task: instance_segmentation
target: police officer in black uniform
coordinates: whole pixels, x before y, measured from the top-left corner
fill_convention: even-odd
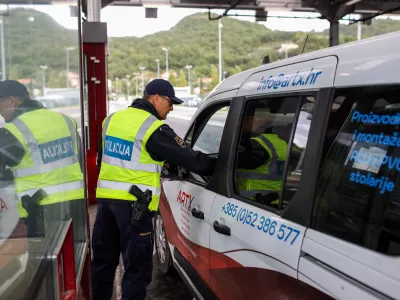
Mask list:
[[[31,99],[27,88],[22,84],[14,80],[7,80],[3,81],[0,81],[0,114],[6,123],[11,122],[23,114],[36,110],[43,109],[44,107],[41,102]],[[14,135],[4,128],[0,128],[0,163],[10,167],[14,167],[20,163],[25,154],[25,149]],[[79,156],[81,168],[83,171],[83,158],[82,155]],[[79,150],[81,148],[81,143],[78,143]],[[6,102],[14,102],[14,104],[9,104]],[[0,122],[0,127],[3,126]],[[81,151],[78,151],[81,155]]]
[[[43,108],[43,105],[39,102],[30,99],[28,91],[25,86],[18,82],[13,80],[7,80],[5,81],[0,81],[0,114],[4,119],[6,123],[11,122],[24,113]],[[11,134],[6,128],[0,128],[0,159],[6,166],[12,167],[19,164],[25,154],[24,148],[15,136]],[[18,99],[20,104],[16,104],[12,110],[6,102],[11,96],[17,103]]]
[[[183,139],[177,135],[169,125],[164,124],[150,137],[147,143],[147,149],[153,159],[159,161],[166,161],[171,164],[178,165],[191,171],[197,174],[206,176],[211,175],[216,163],[216,159],[208,156],[198,151],[194,151],[184,143]],[[159,112],[149,100],[150,97],[157,94],[161,96],[176,95],[172,86],[167,80],[157,79],[149,83],[146,87],[143,98],[136,99],[132,102],[131,107],[144,110],[152,114],[160,120],[165,120],[169,112],[173,110],[173,104],[182,104],[183,101],[175,97],[174,103],[170,103],[168,110]],[[97,163],[99,170],[101,166],[102,156],[102,142],[100,138]]]
[[[118,264],[119,256],[115,257],[115,253],[127,251],[126,249],[121,249],[117,239],[121,236],[134,236],[129,232],[133,230],[129,225],[119,226],[119,224],[131,224],[131,202],[113,199],[97,198],[99,205],[93,232],[93,238],[92,283],[94,300],[109,300],[112,295],[115,271]],[[187,147],[185,143],[173,130],[169,125],[163,124],[149,138],[146,145],[147,151],[154,160],[167,162],[185,168],[194,173],[205,176],[211,176],[216,164],[216,159]],[[151,239],[146,239],[147,246],[142,239],[139,247],[135,248],[129,259],[124,258],[125,272],[122,284],[122,294],[123,300],[144,299],[146,295],[146,286],[151,282],[152,272],[152,250]],[[176,97],[173,87],[168,81],[161,79],[155,79],[146,86],[143,98],[134,100],[130,107],[143,110],[151,114],[160,120],[165,120],[169,112],[173,110],[173,104],[180,104],[184,102]],[[151,219],[143,220],[142,227],[146,227],[146,231],[152,232],[152,224]],[[102,161],[102,144],[100,140],[98,155],[98,168]],[[152,104],[159,101],[160,96],[169,102],[161,105]],[[136,266],[137,262],[140,261],[140,266]]]
[[[50,239],[55,237],[49,235],[48,231],[43,228],[43,222],[58,222],[73,217],[74,228],[84,228],[84,218],[83,208],[85,204],[84,198],[77,200],[47,205],[43,210],[45,212],[38,216],[37,211],[31,211],[26,206],[25,209],[28,213],[28,217],[21,218],[11,236],[14,238],[23,238],[30,237],[28,244],[28,248],[29,256],[24,275],[26,279],[24,288],[14,291],[12,299],[26,299],[31,296],[33,290],[37,289],[40,284],[41,279],[36,274],[38,264],[42,262],[42,253],[46,244],[46,238]],[[3,118],[5,123],[11,123],[28,113],[44,109],[44,106],[38,101],[31,99],[27,88],[19,82],[14,80],[5,80],[0,82],[0,114]],[[19,140],[7,128],[0,128],[0,189],[4,186],[13,184],[14,177],[10,169],[19,165],[23,159],[25,155],[29,154]],[[80,233],[79,230],[74,230],[74,237],[75,241],[81,241],[85,238],[84,232]],[[79,159],[81,170],[83,170],[83,156],[79,155]],[[81,146],[79,138],[77,145],[80,153]],[[0,120],[0,127],[4,125]],[[79,136],[77,131],[75,136]]]

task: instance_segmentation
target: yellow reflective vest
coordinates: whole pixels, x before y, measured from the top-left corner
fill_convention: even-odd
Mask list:
[[[101,168],[97,188],[96,197],[130,201],[138,200],[128,192],[132,185],[138,186],[143,192],[147,189],[152,190],[152,200],[149,206],[149,210],[154,211],[158,210],[161,189],[160,176],[164,162],[156,161],[152,159],[146,148],[147,141],[150,137],[158,128],[164,124],[150,113],[140,109],[129,107],[130,108],[116,112],[105,119],[103,123],[103,150]]]
[[[70,117],[63,114],[45,109],[40,109],[25,113],[3,127],[15,136],[24,148],[25,153],[20,163],[16,166],[10,168],[14,176],[16,190],[19,200],[24,195],[33,196],[39,189],[43,189],[48,195],[38,203],[41,205],[47,205],[71,200],[84,199],[84,193],[83,175],[80,166],[78,148],[78,137],[76,131],[76,122]],[[26,217],[27,214],[20,201],[17,204],[21,217]]]
[[[236,169],[236,181],[239,192],[241,196],[254,200],[257,194],[267,195],[270,192],[280,192],[282,187],[283,173],[284,164],[286,159],[287,151],[287,143],[275,134],[263,134],[252,139],[256,141],[268,152],[270,159],[268,162],[254,169]],[[273,204],[278,201],[274,201]]]

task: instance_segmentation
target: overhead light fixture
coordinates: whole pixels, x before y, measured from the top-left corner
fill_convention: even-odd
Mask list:
[[[157,18],[157,14],[158,8],[150,7],[146,7],[145,10],[145,18]]]
[[[363,0],[351,0],[345,3],[346,6],[351,6]]]
[[[258,22],[266,22],[267,20],[267,18],[268,12],[263,10],[256,10],[255,13],[255,21]]]

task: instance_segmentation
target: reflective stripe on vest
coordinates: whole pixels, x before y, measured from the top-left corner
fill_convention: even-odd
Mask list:
[[[150,127],[157,119],[153,115],[149,115],[140,128],[136,135],[134,143],[130,161],[122,160],[121,159],[105,155],[105,147],[103,147],[103,152],[102,161],[108,164],[120,167],[125,169],[143,171],[149,172],[160,173],[163,167],[153,164],[142,164],[139,162],[143,139],[147,131]],[[105,121],[102,133],[103,141],[105,141],[107,131],[112,115],[110,115]]]
[[[114,189],[126,191],[129,191],[132,185],[131,183],[113,181],[105,180],[99,180],[98,185],[99,188]],[[159,188],[154,187],[146,185],[138,184],[134,184],[144,192],[148,189],[148,190],[152,191],[152,195],[156,196],[160,196],[161,192],[161,189]]]
[[[282,174],[278,174],[278,166],[277,164],[279,160],[279,156],[273,144],[263,135],[257,137],[265,143],[271,152],[272,156],[268,164],[268,173],[261,173],[254,170],[242,171],[237,172],[236,177],[238,179],[252,179],[259,180],[278,181],[282,179]],[[264,148],[262,144],[260,145]],[[262,168],[263,166],[258,167]]]
[[[35,138],[33,134],[26,124],[21,120],[17,118],[12,122],[16,127],[23,135],[27,142],[30,152],[28,153],[32,156],[33,165],[31,168],[15,169],[13,171],[14,178],[18,178],[23,177],[50,172],[68,165],[71,165],[78,162],[78,159],[76,155],[52,162],[44,165],[39,149],[38,143]],[[71,119],[64,115],[63,116],[68,126],[72,138],[73,148],[74,149],[78,148],[77,147],[76,139],[74,137],[75,133],[73,124]]]
[[[265,135],[261,135],[253,139],[257,141],[261,146],[267,150],[271,157],[269,162],[254,169],[237,169],[236,176],[237,184],[240,195],[252,199],[258,194],[267,195],[273,192],[280,192],[283,174],[279,167],[279,163],[285,164],[283,160],[286,158],[286,149],[279,149],[281,155],[279,155],[274,144]],[[284,143],[285,147],[287,147],[287,143],[280,139],[281,146]],[[275,138],[279,139],[275,136]]]
[[[49,195],[59,193],[64,193],[75,190],[81,189],[85,188],[84,187],[83,181],[77,181],[73,182],[63,183],[61,184],[44,187],[40,188],[42,189]],[[34,189],[29,190],[19,193],[18,195],[20,198],[25,195],[32,196],[38,191],[38,187]]]
[[[11,132],[10,133],[14,135],[24,148],[25,153],[20,163],[16,166],[10,168],[14,176],[17,195],[20,197],[27,195],[32,196],[37,190],[42,189],[46,191],[47,197],[39,201],[40,205],[47,205],[77,199],[82,199],[84,196],[84,188],[83,175],[79,164],[78,151],[78,136],[76,132],[76,127],[73,120],[69,117],[62,114],[44,109],[37,109],[23,114],[3,127]],[[23,218],[22,209],[22,205],[20,214]]]
[[[132,185],[138,186],[143,192],[148,189],[152,191],[152,200],[149,206],[149,210],[156,211],[158,208],[161,190],[160,175],[162,168],[163,162],[155,161],[146,150],[146,144],[151,135],[164,123],[146,111],[130,107],[117,112],[109,116],[104,120],[103,125],[102,137],[103,141],[103,152],[101,169],[97,186],[96,197],[100,198],[133,201],[137,201],[136,197],[130,194],[129,191]]]

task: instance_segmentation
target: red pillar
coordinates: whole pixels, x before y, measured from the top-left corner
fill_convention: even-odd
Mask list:
[[[87,179],[87,191],[89,204],[96,204],[96,188],[98,176],[97,161],[98,147],[98,143],[101,137],[102,127],[102,123],[107,115],[107,76],[106,72],[107,46],[107,32],[106,23],[94,22],[88,22],[83,24],[83,48],[84,66],[86,70],[85,79],[85,83],[87,99],[87,124],[85,124],[85,131],[87,139],[86,155],[87,155],[86,163]]]

